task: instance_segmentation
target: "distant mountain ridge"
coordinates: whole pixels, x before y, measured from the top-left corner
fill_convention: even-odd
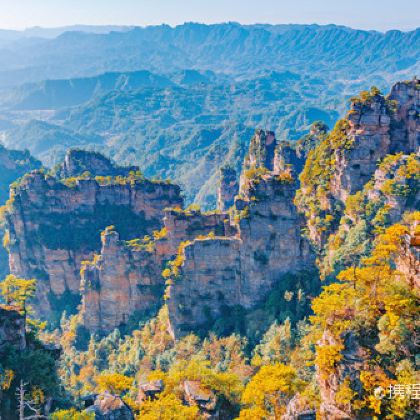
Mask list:
[[[184,187],[187,202],[197,201],[206,206],[215,202],[216,182],[215,174],[221,165],[241,161],[246,150],[251,133],[257,128],[274,130],[279,140],[296,140],[308,133],[312,123],[320,119],[331,127],[345,110],[353,92],[370,89],[373,85],[382,89],[400,79],[410,79],[420,72],[420,29],[407,32],[389,31],[385,33],[357,30],[337,25],[243,25],[232,23],[210,25],[187,23],[174,27],[163,25],[104,33],[64,32],[55,38],[45,39],[26,37],[0,48],[0,139],[7,147],[26,148],[46,165],[51,166],[63,157],[67,147],[77,147],[104,152],[120,164],[139,165],[147,177],[171,178]]]
[[[326,72],[357,76],[362,70],[364,74],[385,70],[390,72],[408,69],[419,61],[419,48],[415,46],[420,44],[420,29],[404,32],[395,30],[384,33],[358,30],[332,25],[323,26],[313,25],[243,25],[232,23],[208,25],[193,23],[187,23],[174,27],[164,25],[141,28],[137,27],[129,31],[101,34],[78,32],[66,32],[53,39],[36,39],[28,44],[28,39],[18,40],[11,46],[3,47],[0,51],[0,74],[1,86],[52,78],[67,78],[89,76],[109,71],[130,71],[145,69],[160,73],[169,70],[190,68],[237,73],[252,73],[257,69],[296,70],[309,72],[315,67]]]
[[[91,99],[92,96],[102,94],[112,90],[119,90],[124,91],[146,87],[153,88],[161,88],[174,86],[173,82],[165,77],[144,70],[142,71],[124,73],[112,72],[105,73],[95,77],[54,80],[47,80],[37,83],[31,83],[25,84],[14,89],[4,96],[2,100],[3,106],[21,110],[40,109],[56,109],[64,107],[79,105]]]

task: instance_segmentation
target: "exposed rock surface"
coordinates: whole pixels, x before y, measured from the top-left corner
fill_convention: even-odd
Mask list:
[[[420,223],[413,223],[410,230],[410,233],[405,236],[403,246],[403,251],[398,256],[396,260],[396,268],[404,277],[410,287],[415,289],[420,290]]]
[[[83,266],[81,273],[82,279],[82,311],[83,323],[89,330],[107,332],[127,322],[131,315],[149,313],[162,304],[165,281],[161,274],[165,267],[165,263],[175,256],[181,242],[208,235],[227,235],[228,215],[215,213],[204,214],[199,211],[194,211],[178,209],[169,209],[164,211],[164,229],[152,239],[128,241],[120,240],[118,232],[112,229],[106,229],[102,235],[102,248],[100,254],[94,257],[92,262],[86,262]]]
[[[274,132],[258,129],[251,140],[249,150],[244,160],[240,183],[241,187],[244,185],[246,176],[246,171],[256,168],[265,168],[270,171],[274,170],[275,158],[277,142]]]
[[[139,391],[136,400],[137,403],[140,404],[144,401],[149,400],[147,399],[155,400],[163,390],[164,388],[164,384],[162,380],[155,380],[153,381],[140,384],[139,389]]]
[[[239,187],[237,179],[237,175],[235,169],[229,167],[225,167],[220,169],[220,184],[218,190],[217,204],[217,208],[222,211],[226,211],[233,206],[235,197],[238,193]]]
[[[97,395],[93,405],[84,411],[87,413],[93,413],[95,420],[134,420],[134,416],[132,411],[128,405],[119,396],[110,394],[109,392],[104,392]]]
[[[296,175],[300,174],[303,168],[306,157],[306,153],[303,151],[299,151],[292,147],[290,143],[286,142],[282,142],[276,149],[274,165],[274,169],[278,172],[285,171],[291,169]]]
[[[317,379],[320,390],[321,401],[320,410],[321,418],[336,420],[357,418],[350,404],[339,404],[337,396],[340,389],[340,385],[344,383],[346,379],[350,381],[351,389],[357,392],[361,392],[363,387],[359,377],[361,371],[363,370],[364,364],[368,357],[367,353],[359,344],[356,336],[351,333],[347,333],[344,342],[344,349],[342,352],[343,357],[334,372],[325,377],[318,372]],[[333,346],[337,344],[335,338],[326,330],[322,338],[318,343],[319,347],[326,346]]]
[[[216,396],[213,392],[202,385],[200,381],[195,381],[185,380],[182,385],[184,396],[185,402],[191,406],[198,406],[200,415],[205,419],[213,419],[215,420],[219,418],[219,412],[217,409],[217,400]]]
[[[135,166],[125,167],[116,166],[107,158],[101,154],[96,152],[74,149],[70,149],[66,154],[63,162],[56,174],[61,178],[68,178],[82,175],[83,173],[88,172],[92,176],[128,176],[130,172],[134,172],[139,171],[139,167]]]
[[[158,183],[145,180],[128,180],[102,184],[94,179],[78,179],[73,185],[66,185],[55,178],[39,172],[33,172],[25,177],[21,183],[11,191],[12,199],[6,215],[6,226],[9,238],[9,264],[11,273],[23,278],[34,278],[38,279],[37,296],[40,304],[36,306],[40,315],[47,316],[51,310],[51,305],[67,293],[78,294],[80,285],[79,271],[83,260],[91,258],[94,252],[101,250],[100,233],[106,226],[115,225],[122,239],[131,239],[143,236],[161,228],[164,208],[183,205],[179,187],[164,183]]]
[[[0,356],[4,355],[4,351],[10,346],[19,351],[24,350],[26,346],[25,327],[24,317],[16,310],[12,307],[2,306],[0,304]]]
[[[81,287],[83,299],[83,324],[91,331],[110,331],[116,327],[127,322],[130,316],[138,312],[146,313],[156,307],[160,303],[163,292],[163,283],[160,277],[162,261],[156,250],[136,249],[126,246],[125,242],[119,240],[118,232],[106,230],[102,235],[102,247],[100,256],[95,257],[92,263],[84,263],[81,272]]]
[[[234,217],[222,212],[206,213],[191,209],[168,209],[164,211],[164,229],[153,237],[127,242],[120,237],[118,228],[105,231],[102,237],[102,249],[100,254],[84,265],[82,272],[82,310],[84,325],[92,331],[108,331],[127,322],[128,318],[137,312],[147,312],[161,304],[166,280],[161,274],[168,262],[176,260],[178,264],[182,261],[176,280],[169,278],[169,306],[172,329],[175,335],[206,324],[210,319],[216,319],[225,308],[236,305],[251,309],[265,297],[284,274],[313,269],[314,258],[307,241],[301,236],[302,220],[293,203],[296,185],[289,170],[282,171],[275,167],[275,139],[270,132],[259,130],[251,141],[250,152],[245,160],[240,197],[236,199]]]
[[[377,162],[383,159],[387,154],[402,152],[406,154],[417,152],[420,145],[419,114],[420,108],[420,96],[419,81],[415,79],[410,82],[402,82],[393,86],[389,98],[385,98],[379,94],[374,94],[366,100],[359,100],[353,101],[348,116],[349,127],[346,134],[352,145],[347,148],[336,151],[336,175],[333,179],[332,190],[334,196],[344,201],[348,195],[360,190],[369,181],[376,169]]]
[[[41,162],[32,157],[28,151],[10,150],[0,145],[0,206],[4,205],[4,204],[9,197],[9,192],[10,184],[16,181],[26,173],[32,170],[41,168]],[[0,278],[4,278],[9,272],[8,265],[8,258],[6,250],[0,245]],[[0,236],[4,237],[4,232],[2,225],[0,228]]]
[[[323,273],[330,276],[336,274],[350,261],[357,263],[360,257],[367,254],[371,248],[377,231],[400,221],[405,213],[414,211],[420,207],[420,194],[418,174],[420,170],[420,158],[416,154],[406,155],[400,153],[395,155],[389,155],[380,163],[371,180],[362,190],[350,197],[346,204],[337,231],[330,234],[325,249],[325,256],[321,261]]]
[[[328,237],[338,226],[340,211],[349,196],[361,190],[372,177],[377,169],[377,164],[389,154],[401,153],[405,154],[418,153],[420,142],[419,116],[420,106],[420,81],[415,79],[411,81],[398,83],[393,87],[389,96],[385,97],[374,88],[369,92],[362,92],[361,96],[352,99],[351,108],[346,118],[340,121],[335,128],[308,157],[301,178],[301,188],[296,197],[296,202],[300,211],[306,215],[309,234],[313,242],[322,248]]]
[[[289,171],[280,172],[274,169],[276,141],[270,132],[266,133],[259,130],[251,141],[249,154],[245,159],[241,182],[240,196],[235,201],[236,217],[230,222],[237,227],[237,235],[228,237],[220,236],[212,238],[198,238],[188,243],[180,250],[182,263],[180,267],[180,274],[173,279],[173,284],[170,288],[169,311],[173,334],[177,336],[199,327],[204,327],[211,320],[217,319],[226,308],[239,305],[245,308],[252,308],[264,299],[268,293],[284,274],[313,269],[314,258],[308,243],[300,234],[303,223],[293,203],[296,185]]]

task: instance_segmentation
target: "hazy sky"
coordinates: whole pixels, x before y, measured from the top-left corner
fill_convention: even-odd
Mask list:
[[[333,23],[346,25],[356,28],[384,30],[393,28],[406,30],[420,26],[419,8],[420,0],[0,0],[0,28],[22,28],[36,26],[54,27],[75,24],[92,24],[137,25],[141,26],[164,23],[174,25],[189,21],[212,23],[216,22],[235,21],[243,23]]]

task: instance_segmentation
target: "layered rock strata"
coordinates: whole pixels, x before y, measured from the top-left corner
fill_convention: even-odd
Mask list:
[[[70,149],[66,154],[63,162],[60,166],[57,172],[57,176],[61,178],[67,178],[79,176],[87,172],[92,176],[128,176],[131,172],[135,172],[139,171],[139,167],[135,166],[121,167],[112,163],[111,160],[101,154],[96,152],[74,149]]]
[[[164,210],[164,228],[159,232],[155,232],[154,236],[130,241],[121,240],[118,232],[111,228],[105,230],[102,234],[102,248],[100,254],[96,255],[92,261],[86,261],[83,265],[81,273],[82,283],[82,315],[83,323],[90,331],[108,332],[119,326],[126,324],[131,316],[152,313],[163,301],[165,281],[161,274],[167,262],[175,257],[181,242],[191,240],[197,237],[201,237],[231,234],[227,229],[229,219],[227,215],[216,213],[204,214],[199,211],[178,209]]]
[[[217,199],[217,206],[218,210],[223,211],[227,211],[232,207],[234,203],[234,199],[238,192],[238,188],[237,175],[235,169],[229,167],[225,167],[220,169],[220,182],[218,190]]]
[[[296,203],[299,209],[307,217],[307,228],[311,239],[321,250],[329,235],[337,228],[342,209],[348,197],[362,190],[375,173],[377,166],[387,155],[399,153],[407,154],[418,153],[420,144],[419,112],[420,108],[420,81],[415,79],[411,81],[398,83],[392,87],[391,94],[385,97],[374,87],[370,92],[362,92],[360,96],[351,100],[351,108],[346,118],[338,122],[335,128],[308,156],[301,177],[301,188],[296,195]]]
[[[420,108],[420,98],[419,81],[417,79],[406,83],[401,82],[393,86],[388,98],[374,92],[371,97],[352,101],[350,110],[347,117],[349,125],[346,134],[349,140],[348,149],[336,152],[337,163],[336,168],[337,173],[332,186],[333,195],[344,201],[350,195],[361,189],[370,179],[377,167],[377,162],[383,159],[385,155],[401,152],[406,154],[417,152],[420,145],[419,114]]]
[[[297,184],[289,170],[281,171],[275,167],[275,150],[272,145],[277,143],[270,133],[259,130],[251,141],[249,154],[244,161],[244,171],[241,176],[240,194],[235,201],[235,215],[231,220],[231,224],[236,226],[237,232],[234,236],[220,236],[196,239],[185,244],[180,249],[178,259],[181,263],[176,268],[171,281],[168,304],[172,330],[174,336],[182,335],[192,330],[203,327],[219,317],[230,307],[239,305],[247,309],[253,308],[261,302],[286,273],[293,273],[313,269],[314,259],[308,241],[301,236],[303,221],[293,203]]]
[[[10,273],[23,278],[36,278],[38,282],[37,287],[38,311],[40,316],[47,316],[60,300],[70,294],[79,295],[81,262],[92,257],[101,247],[100,232],[110,225],[115,225],[122,239],[128,240],[146,235],[162,228],[165,207],[182,206],[182,200],[178,186],[139,179],[118,179],[104,184],[94,179],[78,179],[67,185],[41,172],[33,172],[25,177],[21,183],[11,191],[11,198],[6,215],[6,225],[8,241]]]

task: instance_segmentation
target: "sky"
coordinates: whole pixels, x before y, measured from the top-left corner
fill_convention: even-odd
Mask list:
[[[383,31],[391,29],[409,30],[420,26],[420,0],[0,0],[0,29],[22,29],[35,26],[54,27],[77,24],[100,25],[129,25],[144,26],[164,23],[175,25],[190,22],[215,23],[233,21],[247,24],[256,23],[314,23],[323,24],[334,23],[362,29],[373,29]]]

